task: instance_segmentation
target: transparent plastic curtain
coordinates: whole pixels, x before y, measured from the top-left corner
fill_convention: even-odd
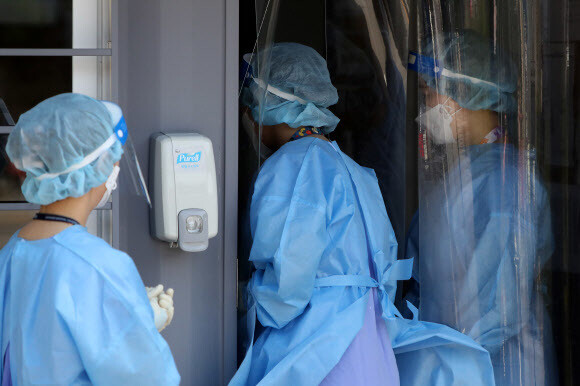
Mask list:
[[[580,323],[580,310],[576,303],[580,290],[580,197],[580,132],[579,128],[580,96],[580,83],[578,79],[580,72],[580,15],[578,2],[566,0],[544,2],[538,7],[541,19],[541,55],[542,71],[540,80],[543,87],[535,93],[535,104],[541,104],[541,113],[539,117],[540,135],[537,144],[541,170],[550,196],[555,250],[549,265],[549,312],[554,338],[559,379],[562,385],[574,385],[580,383],[580,370],[577,364],[580,357],[580,332],[577,327]]]
[[[442,1],[418,1],[417,41],[408,60],[418,78],[417,105],[419,206],[409,231],[407,255],[417,258],[414,288],[405,294],[419,306],[420,319],[448,325],[470,336],[490,352],[497,385],[540,385],[573,384],[574,374],[568,361],[576,354],[570,346],[572,314],[568,305],[559,296],[571,296],[574,290],[553,279],[572,280],[570,259],[575,252],[568,249],[569,237],[577,232],[578,212],[571,207],[577,203],[577,136],[572,114],[579,98],[573,91],[576,44],[570,41],[571,15],[553,16],[569,8],[572,2],[496,1]],[[558,44],[551,43],[554,34],[558,34]]]
[[[375,171],[389,217],[400,245],[405,241],[405,208],[408,189],[405,184],[406,112],[406,103],[408,35],[410,19],[409,7],[406,1],[352,0],[354,1],[326,1],[326,33],[327,61],[332,80],[339,93],[339,101],[332,109],[341,121],[332,136],[346,153],[361,165],[371,168]],[[399,256],[402,257],[403,248],[399,248]]]
[[[245,311],[244,288],[251,274],[251,264],[247,261],[251,245],[248,214],[252,193],[252,184],[267,154],[261,141],[263,130],[263,116],[270,93],[264,88],[256,87],[257,81],[267,85],[271,66],[271,48],[275,43],[290,42],[299,43],[314,49],[326,60],[332,82],[338,93],[338,103],[328,108],[341,120],[329,139],[337,141],[342,150],[362,165],[375,169],[390,217],[400,244],[404,245],[406,192],[405,180],[406,114],[406,65],[410,16],[409,6],[406,1],[351,0],[347,1],[259,0],[241,3],[242,17],[240,72],[240,145],[239,173],[240,177],[239,274],[238,310],[241,317]],[[241,359],[245,352],[241,346],[238,352]],[[251,32],[244,30],[243,25],[253,28]],[[256,17],[251,24],[247,19],[252,16]],[[249,108],[249,98],[256,105]],[[254,33],[254,41],[247,37]],[[398,255],[403,256],[403,247]],[[241,325],[240,332],[246,330]]]
[[[240,322],[238,326],[238,358],[241,362],[246,352],[248,340],[246,334],[245,318],[247,301],[246,287],[252,273],[252,268],[249,258],[252,241],[250,226],[250,205],[253,192],[253,184],[267,153],[261,140],[263,128],[262,119],[265,105],[264,101],[267,96],[267,89],[259,87],[256,81],[267,85],[269,77],[268,65],[270,58],[269,50],[271,49],[280,4],[279,0],[268,0],[264,2],[251,0],[240,3],[240,13],[241,37],[240,41],[239,126],[239,157],[238,162],[239,190],[238,205],[239,209],[238,232],[238,287],[237,296],[238,314]]]
[[[344,151],[362,165],[373,168],[378,175],[379,183],[399,242],[403,244],[405,237],[405,192],[406,102],[408,34],[410,20],[409,7],[406,1],[353,0],[330,2],[320,0],[311,2],[282,0],[257,0],[255,4],[256,23],[255,28],[257,37],[251,52],[242,53],[240,104],[241,135],[244,139],[243,148],[255,154],[245,156],[240,161],[256,172],[268,153],[259,139],[263,131],[262,118],[269,92],[262,88],[252,96],[259,106],[254,108],[253,123],[248,120],[249,113],[247,103],[244,103],[244,91],[257,77],[261,84],[268,83],[271,56],[270,49],[274,43],[295,42],[314,48],[326,59],[332,82],[338,91],[339,99],[337,104],[328,108],[341,120],[330,138],[338,141]],[[251,70],[247,68],[247,60],[252,60]],[[248,129],[255,126],[255,134]]]
[[[240,51],[239,116],[239,182],[239,206],[240,210],[238,232],[238,254],[239,258],[238,269],[238,309],[242,315],[245,311],[245,287],[251,275],[251,266],[248,261],[251,244],[249,213],[250,204],[253,191],[253,183],[265,158],[260,155],[267,152],[261,140],[263,128],[262,121],[264,102],[267,95],[267,89],[260,88],[255,80],[267,85],[269,76],[268,65],[270,56],[268,52],[272,44],[280,2],[279,0],[259,1],[251,0],[241,4],[241,18],[240,23],[242,31],[241,35],[245,42],[240,42]]]
[[[414,279],[400,284],[398,306],[405,315],[407,299],[419,307],[419,319],[445,324],[473,338],[490,352],[497,385],[572,385],[578,383],[579,333],[580,312],[573,301],[580,292],[580,185],[578,118],[580,84],[576,79],[580,33],[579,6],[572,0],[537,1],[407,0],[258,0],[241,2],[241,10],[252,20],[245,23],[255,36],[241,53],[252,61],[251,72],[242,63],[240,95],[240,176],[240,252],[240,295],[251,270],[247,260],[251,239],[246,215],[253,181],[266,157],[261,141],[268,90],[254,86],[254,111],[248,121],[249,108],[244,101],[244,87],[257,80],[268,85],[272,44],[294,41],[314,48],[326,59],[331,79],[339,94],[339,102],[329,108],[341,121],[329,137],[359,164],[374,169],[399,245],[399,258],[415,257]]]
[[[260,163],[266,158],[266,150],[261,140],[263,129],[263,119],[264,109],[266,105],[265,100],[268,95],[267,87],[270,74],[270,68],[271,48],[274,41],[278,12],[280,5],[280,0],[255,1],[256,39],[251,51],[242,53],[240,72],[241,78],[239,95],[241,110],[241,125],[257,156],[255,166],[259,168]]]

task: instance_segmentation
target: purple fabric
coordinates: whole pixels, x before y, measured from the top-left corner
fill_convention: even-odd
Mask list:
[[[399,386],[399,373],[385,323],[381,316],[381,311],[376,288],[372,288],[371,293],[367,307],[363,326],[339,362],[320,384],[325,386],[358,385],[372,386],[376,385],[387,386]]]
[[[10,354],[9,347],[10,349],[10,344],[7,345],[6,351],[4,355],[3,366],[2,377],[2,381],[1,386],[12,386],[12,382],[10,366]]]

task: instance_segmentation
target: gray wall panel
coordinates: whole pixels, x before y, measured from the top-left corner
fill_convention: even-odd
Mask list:
[[[146,205],[132,196],[126,182],[120,189],[120,248],[132,255],[146,285],[160,283],[175,288],[175,319],[163,334],[170,345],[181,375],[183,385],[223,385],[235,369],[235,308],[235,283],[229,283],[235,275],[235,238],[224,238],[224,211],[227,207],[228,231],[235,233],[235,202],[238,197],[227,192],[229,205],[224,205],[226,180],[227,175],[229,187],[237,186],[237,159],[227,158],[235,164],[226,169],[225,149],[237,149],[237,142],[226,141],[226,115],[229,129],[237,133],[237,123],[235,85],[226,86],[226,61],[237,61],[237,55],[226,58],[226,24],[230,27],[228,47],[237,47],[237,32],[233,34],[228,18],[237,26],[237,8],[226,13],[226,1],[182,0],[163,1],[153,0],[129,0],[120,2],[119,35],[119,100],[125,112],[127,123],[142,164],[147,174],[149,160],[148,147],[149,136],[156,131],[197,131],[211,138],[214,148],[218,178],[220,225],[218,236],[210,241],[210,248],[202,253],[192,254],[169,248],[167,244],[153,240],[150,236],[148,227],[149,215]],[[229,253],[224,267],[224,246],[226,242]],[[229,63],[229,71],[236,66]],[[227,283],[224,293],[224,279]]]
[[[225,74],[225,121],[226,125],[225,150],[225,183],[224,208],[225,212],[224,233],[224,342],[225,349],[223,374],[226,382],[234,375],[237,367],[237,354],[235,342],[237,341],[237,314],[236,310],[237,274],[237,233],[238,221],[237,217],[238,211],[238,99],[239,55],[239,0],[226,0],[225,26],[226,34],[225,57],[226,61]]]

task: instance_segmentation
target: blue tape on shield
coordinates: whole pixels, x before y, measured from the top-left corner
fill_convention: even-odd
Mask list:
[[[123,116],[120,120],[114,130],[115,134],[117,137],[120,143],[124,146],[128,138],[128,134],[127,125]]]
[[[439,62],[433,58],[421,55],[414,51],[410,51],[408,61],[408,69],[430,76],[437,78],[439,78],[443,69],[439,64]]]

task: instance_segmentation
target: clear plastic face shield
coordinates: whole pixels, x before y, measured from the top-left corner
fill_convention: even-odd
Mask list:
[[[115,124],[114,131],[115,138],[123,145],[123,154],[120,165],[121,171],[121,175],[127,173],[131,182],[131,184],[136,195],[144,199],[151,208],[151,202],[144,176],[132,141],[128,132],[127,125],[120,109],[116,104],[105,101],[100,101],[106,106],[110,113]]]
[[[240,67],[240,86],[239,91],[240,113],[240,125],[241,147],[248,153],[252,153],[248,158],[252,164],[253,173],[257,172],[264,161],[273,154],[275,149],[271,149],[263,142],[264,126],[264,115],[267,108],[269,98],[274,97],[289,101],[296,100],[296,97],[277,89],[270,84],[270,70],[272,62],[272,47],[276,41],[276,27],[282,5],[280,0],[258,0],[253,3],[254,12],[256,16],[255,20],[249,21],[256,34],[251,46],[244,49]]]
[[[241,202],[247,203],[250,198],[245,196],[251,189],[252,182],[268,152],[261,140],[264,132],[263,119],[269,96],[293,101],[272,87],[269,81],[271,64],[275,59],[270,49],[277,42],[295,42],[313,48],[325,59],[332,83],[338,93],[338,102],[328,108],[340,119],[336,130],[326,137],[337,141],[343,151],[362,165],[372,167],[379,176],[379,183],[390,218],[400,244],[405,240],[404,218],[405,198],[404,178],[405,174],[405,117],[409,14],[408,5],[401,3],[386,3],[364,6],[358,1],[352,0],[333,2],[292,2],[276,0],[257,0],[241,10],[248,17],[242,17],[241,26],[252,38],[241,44],[240,77],[239,133],[240,141],[240,190]],[[251,85],[256,92],[252,95],[256,105],[253,115],[244,100],[244,93]],[[307,24],[310,28],[294,28]],[[282,24],[293,28],[281,28]]]
[[[254,151],[260,156],[260,160],[264,160],[273,154],[273,151],[262,142],[262,132],[263,128],[261,116],[256,123],[251,108],[247,107],[242,109],[241,124],[247,137],[251,141]],[[252,97],[255,103],[261,104],[268,92],[273,93],[279,91],[266,83],[256,75],[254,75],[254,70],[251,64],[254,53],[248,53],[243,56],[241,69],[242,81],[242,87],[249,87],[252,83],[256,85],[253,89]]]
[[[266,103],[269,94],[278,96],[287,100],[294,100],[296,97],[285,93],[268,84],[268,71],[265,71],[267,59],[267,55],[261,55],[259,59],[254,51],[253,53],[244,54],[241,69],[241,82],[240,95],[242,104],[240,122],[245,134],[251,143],[253,150],[258,156],[258,163],[262,162],[273,154],[273,150],[263,143],[262,139],[264,127],[263,122],[263,116]],[[243,105],[250,100],[252,101],[252,106]],[[255,117],[255,111],[258,111],[258,117]],[[246,96],[241,94],[246,92]],[[255,64],[253,67],[251,63]]]

